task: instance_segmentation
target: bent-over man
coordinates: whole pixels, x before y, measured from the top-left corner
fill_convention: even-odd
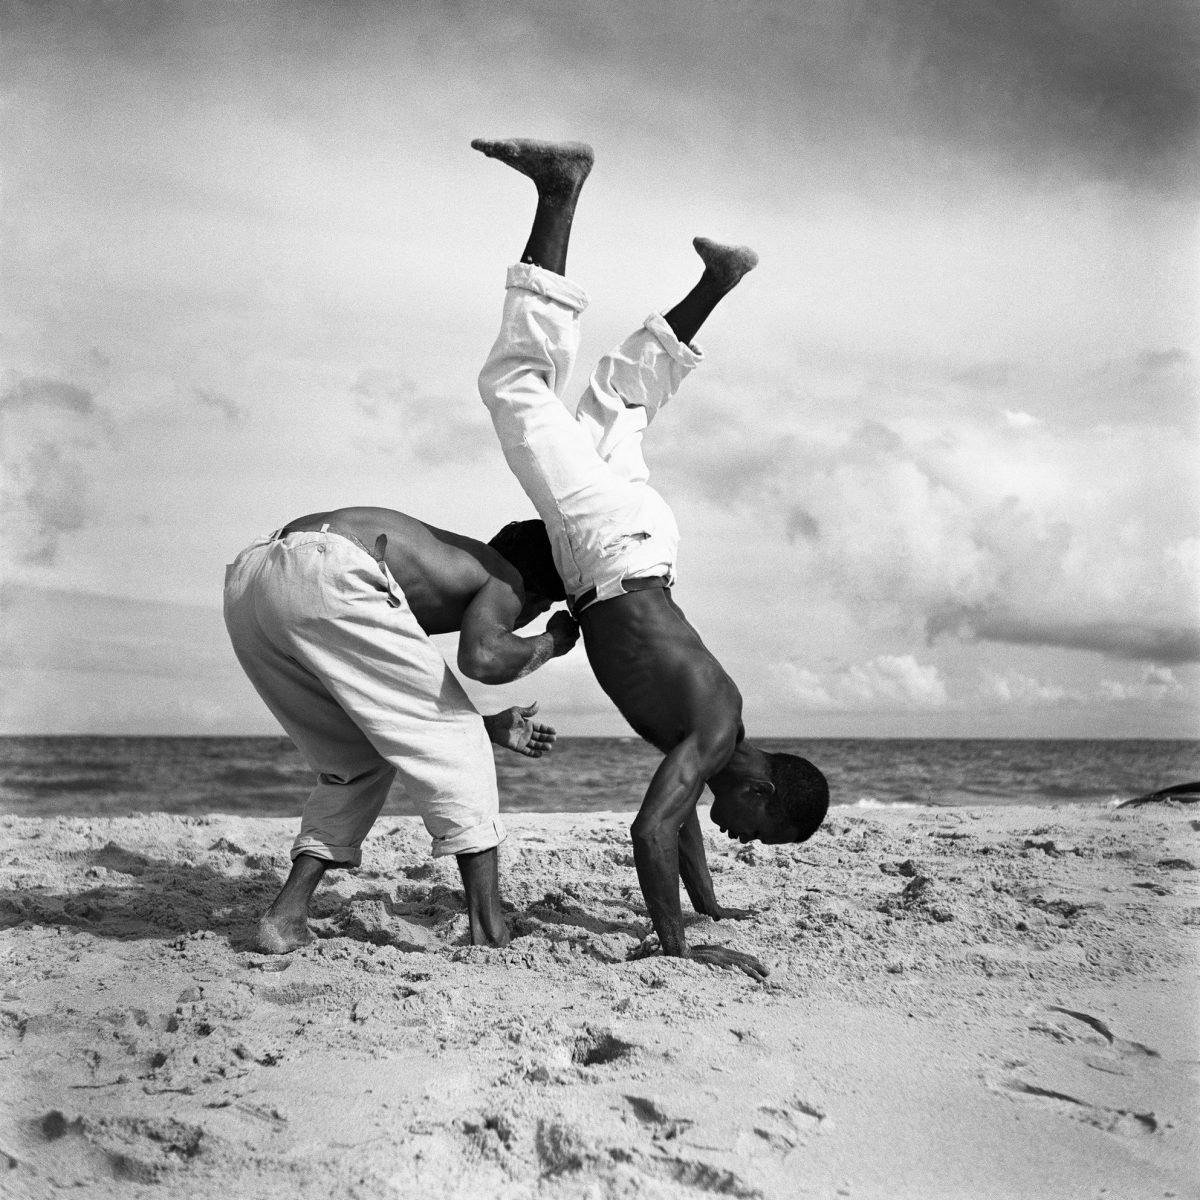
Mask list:
[[[359,865],[362,844],[398,775],[430,834],[434,856],[455,855],[463,879],[472,944],[504,946],[509,936],[501,907],[496,846],[504,839],[490,742],[535,758],[552,749],[556,731],[534,719],[537,703],[481,717],[429,637],[459,630],[458,665],[466,676],[491,685],[518,679],[571,649],[578,636],[577,624],[564,612],[553,614],[544,633],[527,637],[514,633],[564,595],[540,521],[512,523],[486,545],[393,510],[351,507],[301,517],[249,545],[226,570],[224,617],[237,657],[254,687],[318,776],[291,850],[292,872],[257,928],[257,946],[266,953],[285,953],[312,940],[307,921],[310,897],[327,869]]]

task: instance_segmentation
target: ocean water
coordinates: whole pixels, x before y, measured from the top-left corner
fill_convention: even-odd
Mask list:
[[[1200,778],[1200,740],[813,739],[804,741],[763,739],[759,746],[807,756],[827,774],[834,805],[990,805],[1084,803],[1105,804]],[[212,812],[260,816],[297,816],[313,780],[310,772],[287,738],[125,737],[0,737],[0,812],[28,815],[114,815],[150,811],[195,815]],[[660,757],[653,748],[632,738],[560,738],[552,754],[536,761],[497,749],[496,761],[503,811],[549,812],[635,811]],[[394,788],[384,813],[413,812],[399,788]]]

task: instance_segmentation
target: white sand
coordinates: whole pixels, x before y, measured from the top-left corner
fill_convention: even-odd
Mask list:
[[[383,819],[368,843],[364,870],[336,876],[316,894],[318,942],[284,959],[249,952],[245,937],[282,879],[293,822],[231,818],[0,819],[0,911],[4,956],[0,1194],[207,1197],[915,1197],[1127,1198],[1198,1195],[1196,927],[1200,924],[1195,807],[1160,806],[1120,812],[1086,809],[837,811],[810,845],[762,849],[711,839],[709,857],[721,901],[764,908],[750,923],[694,922],[688,937],[757,952],[773,969],[768,984],[681,960],[625,960],[649,928],[632,865],[624,815],[510,816],[501,876],[517,938],[504,952],[468,948],[454,862],[431,863],[414,819]]]

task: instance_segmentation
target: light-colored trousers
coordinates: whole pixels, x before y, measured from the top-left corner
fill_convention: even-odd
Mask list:
[[[300,832],[291,849],[292,859],[303,853],[343,865],[359,865],[362,845],[397,776],[423,819],[435,856],[487,850],[504,839],[492,751],[481,716],[414,616],[391,572],[358,544],[332,531],[259,537],[226,568],[224,618],[237,657],[256,690],[319,778],[304,807]]]
[[[673,577],[680,534],[669,506],[649,484],[641,440],[649,423],[702,358],[700,350],[680,342],[662,316],[655,314],[597,365],[573,417],[561,401],[578,351],[580,316],[587,304],[586,294],[567,278],[523,262],[508,269],[500,333],[479,376],[479,391],[492,419],[507,461],[547,528],[558,571],[572,600],[596,588],[595,602],[622,594],[622,579],[660,575]]]

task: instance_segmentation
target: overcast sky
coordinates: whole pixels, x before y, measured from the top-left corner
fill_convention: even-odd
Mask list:
[[[646,457],[683,530],[677,599],[741,688],[750,735],[1196,736],[1200,731],[1200,544],[1197,468],[1198,227],[1197,6],[1189,0],[846,0],[439,3],[30,0],[3,4],[2,340],[3,732],[268,733],[278,730],[234,662],[219,615],[224,566],[246,542],[302,513],[345,504],[387,505],[481,538],[532,510],[505,468],[474,384],[498,323],[505,265],[519,255],[533,209],[532,185],[468,149],[471,137],[522,135],[589,140],[598,156],[577,216],[569,271],[590,294],[581,364],[684,294],[699,272],[690,241],[696,233],[754,245],[762,262],[701,331],[706,360],[650,432]],[[471,690],[485,710],[536,697],[562,735],[626,732],[578,651],[511,688]]]

